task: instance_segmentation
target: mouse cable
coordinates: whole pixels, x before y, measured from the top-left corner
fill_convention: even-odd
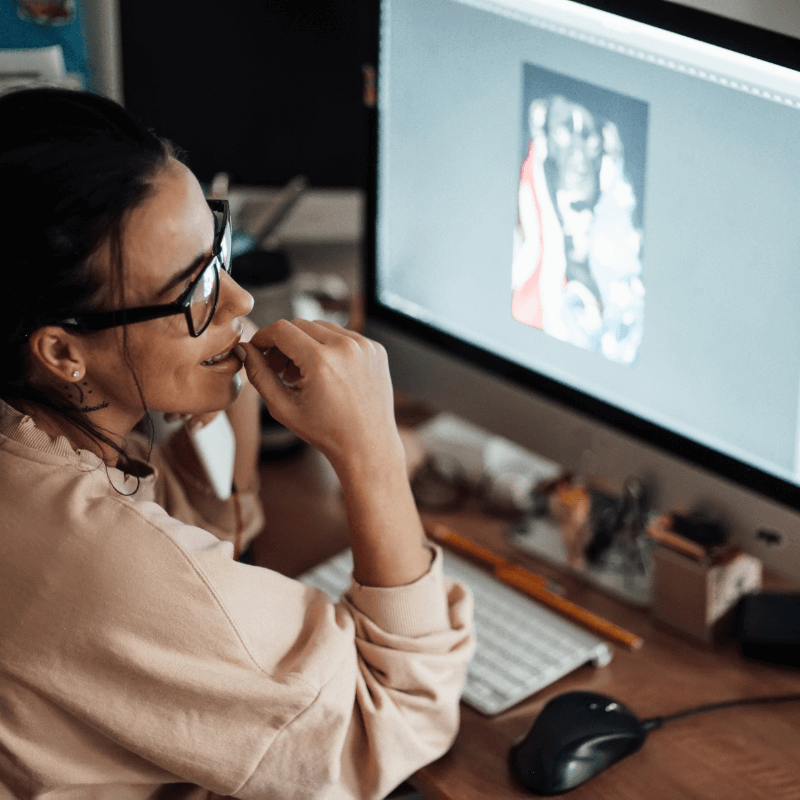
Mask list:
[[[681,718],[710,711],[739,706],[778,703],[796,701],[800,701],[800,694],[791,694],[787,695],[744,698],[732,700],[696,707],[670,715],[651,718],[641,722],[642,729],[649,732],[660,727],[664,724]]]

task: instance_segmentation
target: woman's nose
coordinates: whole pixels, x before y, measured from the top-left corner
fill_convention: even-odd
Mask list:
[[[235,281],[224,269],[220,274],[220,294],[217,314],[222,311],[222,317],[233,318],[249,315],[254,306],[254,299],[252,295]]]

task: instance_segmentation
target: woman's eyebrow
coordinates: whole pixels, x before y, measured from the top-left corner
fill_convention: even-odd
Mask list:
[[[208,259],[208,254],[204,253],[197,256],[189,266],[185,269],[173,276],[166,285],[161,288],[156,295],[156,298],[161,298],[190,277]]]

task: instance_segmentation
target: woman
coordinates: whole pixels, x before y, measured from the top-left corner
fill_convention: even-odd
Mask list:
[[[449,747],[457,730],[459,696],[472,641],[469,596],[462,587],[441,578],[441,553],[427,546],[406,478],[404,454],[393,419],[391,386],[383,348],[359,335],[326,323],[280,321],[249,336],[246,317],[254,301],[229,275],[229,220],[224,203],[207,202],[195,177],[166,145],[109,100],[82,93],[39,89],[0,97],[0,215],[8,276],[0,301],[0,511],[0,798],[119,799],[236,797],[243,798],[378,798]],[[258,394],[274,417],[321,450],[340,478],[351,527],[355,568],[351,588],[337,605],[312,588],[232,558],[262,527],[256,488]],[[184,430],[151,453],[135,431],[148,409],[202,423],[226,408],[238,441],[233,496],[222,502],[203,478]],[[285,354],[277,372],[263,354]]]

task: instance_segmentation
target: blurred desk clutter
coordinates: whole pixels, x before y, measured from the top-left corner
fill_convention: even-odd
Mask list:
[[[628,602],[645,607],[652,605],[653,569],[652,553],[653,543],[646,534],[647,510],[644,491],[640,483],[632,478],[627,481],[620,496],[586,485],[567,473],[554,481],[537,487],[537,502],[532,513],[518,521],[511,535],[516,546],[580,574],[588,581]]]
[[[397,416],[412,428],[405,436],[413,492],[422,513],[437,515],[459,513],[469,507],[497,520],[512,552],[532,556],[634,607],[647,611],[654,621],[709,647],[722,639],[739,638],[743,652],[764,654],[800,641],[800,633],[783,625],[768,641],[751,648],[752,627],[741,620],[753,618],[752,608],[770,607],[762,593],[763,569],[759,559],[735,546],[727,526],[706,509],[662,514],[648,504],[648,494],[642,482],[629,477],[618,496],[573,476],[554,463],[446,412],[437,413],[399,402]],[[473,546],[461,537],[449,535],[444,543],[489,568],[496,577],[572,618],[600,635],[632,648],[641,647],[641,639],[623,629],[609,636],[610,622],[583,614],[584,609],[559,597],[558,581],[521,568],[515,561]],[[743,615],[743,598],[750,603],[750,616]]]
[[[434,415],[414,428],[422,450],[412,475],[412,488],[421,509],[438,512],[458,510],[470,498],[478,503],[483,512],[508,519],[507,539],[516,549],[545,560],[632,605],[653,610],[656,619],[708,644],[723,630],[739,597],[761,589],[761,565],[758,559],[731,546],[725,525],[703,511],[663,515],[650,507],[645,486],[633,476],[626,481],[619,496],[583,481],[552,462],[445,412]]]
[[[447,413],[441,413],[419,426],[416,431],[427,456],[412,480],[415,495],[421,508],[438,511],[457,508],[469,496],[478,497],[483,510],[509,518],[508,537],[515,547],[577,574],[586,580],[635,605],[648,606],[652,603],[652,552],[654,543],[645,533],[647,510],[644,489],[638,481],[629,479],[620,498],[585,485],[557,464]]]

